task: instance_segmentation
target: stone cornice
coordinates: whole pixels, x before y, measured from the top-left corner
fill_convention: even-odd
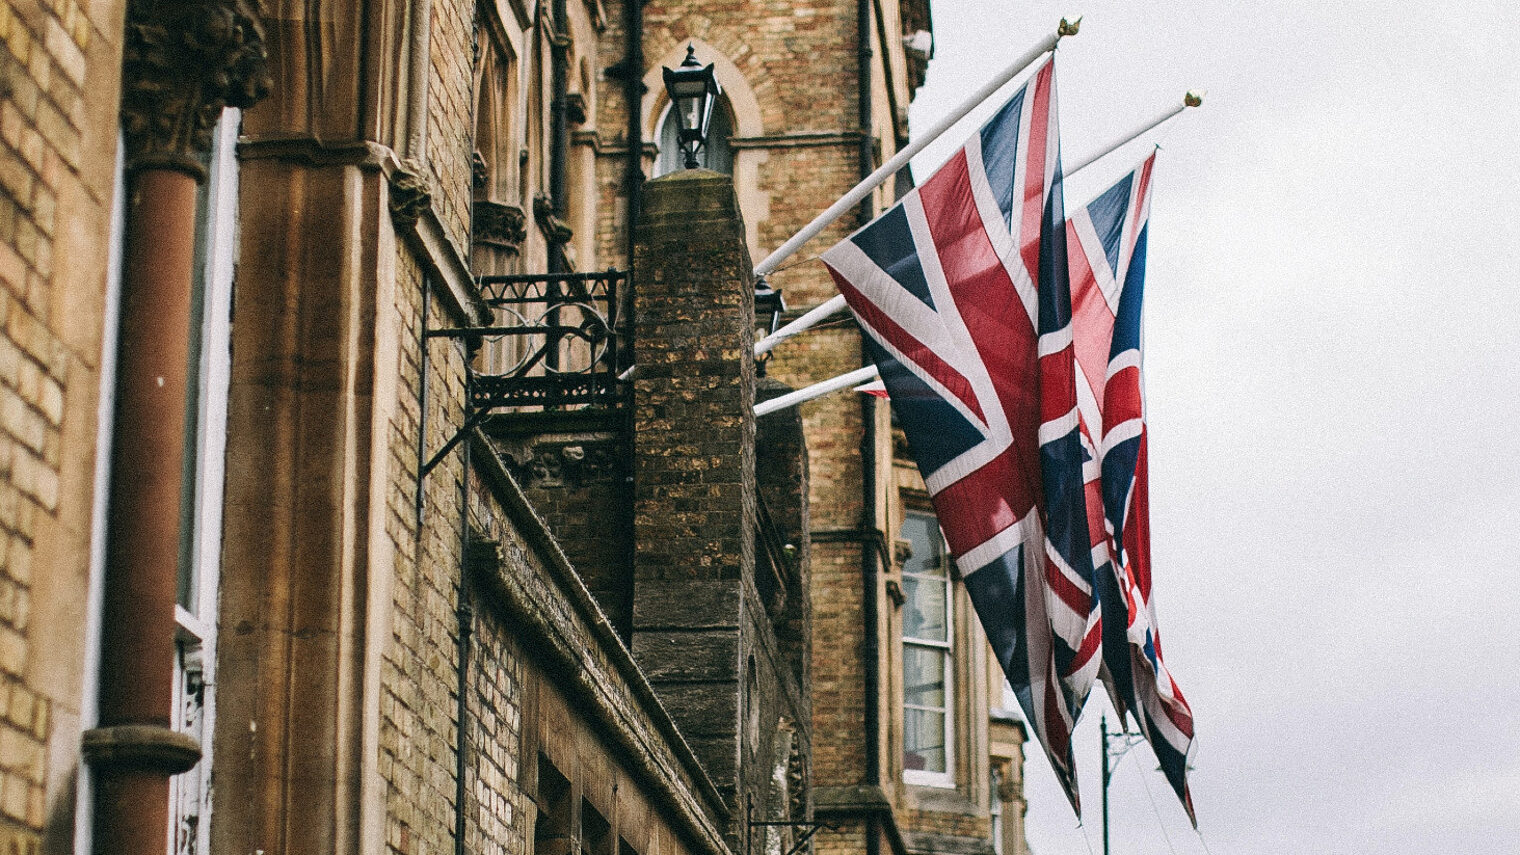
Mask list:
[[[277,137],[241,138],[238,144],[238,159],[245,161],[264,159],[286,160],[316,166],[353,165],[383,172],[388,176],[399,167],[399,160],[392,149],[378,143],[367,141],[336,143],[322,143],[308,136]]]
[[[728,143],[732,149],[820,147],[837,146],[858,146],[862,135],[857,131],[840,132],[798,133],[731,138]]]
[[[261,25],[255,8],[249,0],[132,0],[128,4],[124,36],[121,116],[128,170],[166,169],[187,173],[202,181],[207,176],[200,157],[210,150],[212,130],[225,107],[249,108],[267,95],[272,84]]]

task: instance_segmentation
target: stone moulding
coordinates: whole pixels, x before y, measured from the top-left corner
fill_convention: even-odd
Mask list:
[[[387,146],[371,141],[324,143],[306,136],[240,139],[238,150],[239,160],[276,159],[317,167],[355,166],[361,169],[377,171],[386,179],[392,197],[388,205],[398,236],[403,238],[427,270],[441,286],[435,288],[462,324],[483,325],[489,322],[490,314],[482,299],[465,255],[449,237],[431,202],[431,192],[421,168],[413,162],[404,162]]]
[[[203,182],[207,175],[200,156],[210,150],[212,132],[224,107],[248,108],[264,98],[272,85],[262,27],[255,6],[247,0],[135,0],[128,4],[124,34],[121,115],[128,171],[153,168],[184,172]]]
[[[170,774],[178,774],[192,769],[203,756],[200,743],[191,736],[162,727],[150,725],[120,725],[87,730],[82,734],[81,751],[86,762],[98,769],[121,766],[136,770],[152,770]]]
[[[398,227],[403,228],[414,227],[424,212],[431,207],[432,196],[430,185],[420,164],[404,160],[399,168],[389,174],[389,210]]]

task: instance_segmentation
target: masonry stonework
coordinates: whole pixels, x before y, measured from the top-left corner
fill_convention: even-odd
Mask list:
[[[903,784],[895,540],[902,505],[885,405],[846,393],[756,422],[754,402],[861,365],[859,332],[837,320],[756,364],[753,265],[906,140],[906,106],[924,71],[900,37],[929,25],[927,3],[848,0],[581,3],[510,0],[194,0],[0,0],[0,848],[14,852],[235,853],[742,855],[789,852],[822,818],[833,824],[803,847],[826,853],[980,852],[988,832],[987,753],[1012,764],[1020,731],[966,732],[954,787],[932,793]],[[634,349],[599,402],[481,410],[480,377],[506,370],[515,352],[504,327],[552,326],[566,315],[548,302],[521,317],[488,300],[478,274],[574,275],[613,267],[630,274],[609,321]],[[231,303],[225,373],[189,364],[147,374],[138,358],[109,371],[116,342],[178,343],[187,331],[138,306],[140,270],[226,269]],[[657,79],[691,45],[724,79],[732,176],[697,170],[654,178],[665,99]],[[192,563],[220,593],[206,615],[179,608],[165,584],[190,565],[156,557],[143,589],[121,544],[143,536],[171,554],[212,507]],[[170,477],[141,514],[119,516],[122,471],[178,465],[128,437],[183,435],[188,458],[226,445],[193,467],[216,491]],[[885,187],[771,277],[795,314],[835,293],[814,255],[892,199]],[[595,347],[558,344],[523,376],[551,380]],[[144,206],[135,170],[172,173],[173,204]],[[227,127],[224,183],[205,187],[208,134]],[[173,418],[209,398],[227,415],[180,432]],[[157,402],[154,418],[136,417],[115,391],[138,384]],[[177,310],[205,300],[196,272],[190,286],[164,288]],[[214,47],[229,66],[208,82],[191,53]],[[233,194],[221,228],[195,195]],[[152,702],[103,722],[115,693]],[[144,128],[172,134],[174,151],[140,144]],[[986,698],[956,707],[967,722],[986,714]],[[573,282],[557,279],[552,299],[579,300]],[[154,787],[116,786],[123,767]]]

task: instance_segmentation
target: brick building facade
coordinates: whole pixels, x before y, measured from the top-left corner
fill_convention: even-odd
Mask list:
[[[754,357],[753,259],[781,242],[906,140],[906,107],[928,60],[902,38],[930,28],[925,2],[625,3],[501,0],[97,0],[0,1],[0,722],[0,844],[15,852],[479,852],[629,855],[814,851],[989,852],[999,805],[1017,811],[1022,729],[1001,719],[985,647],[956,588],[948,735],[959,760],[931,785],[904,779],[903,518],[923,492],[899,458],[885,408],[844,395],[757,421],[753,402],[860,365],[858,333],[839,324],[788,347],[760,371]],[[677,65],[690,43],[723,81],[723,169],[654,177],[669,151],[660,67]],[[772,277],[793,306],[811,306],[833,293],[816,263]],[[808,248],[813,253],[892,200],[889,186]]]

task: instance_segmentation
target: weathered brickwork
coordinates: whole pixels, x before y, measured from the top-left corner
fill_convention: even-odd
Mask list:
[[[599,161],[599,193],[613,205],[598,222],[606,257],[618,257],[628,215],[615,206],[629,194],[625,177],[630,146],[654,146],[665,98],[659,93],[658,64],[674,64],[689,41],[701,62],[715,62],[734,116],[733,175],[756,259],[783,243],[906,141],[906,106],[923,78],[925,56],[904,49],[899,37],[931,28],[927,3],[874,4],[869,8],[866,51],[870,104],[861,104],[860,4],[847,0],[700,3],[658,0],[643,6],[644,82],[656,92],[641,99],[638,136],[626,131],[632,106],[621,87],[606,87],[599,114],[605,141],[616,140]],[[893,551],[903,503],[892,475],[893,457],[887,411],[881,403],[842,393],[800,406],[808,443],[813,627],[814,782],[827,788],[875,787],[883,845],[900,849],[904,836],[918,833],[962,847],[986,836],[985,677],[958,678],[956,798],[931,800],[922,810],[901,778],[900,618],[892,595],[902,590]],[[767,369],[786,385],[801,386],[855,369],[864,362],[858,332],[843,316],[779,347]],[[815,256],[862,224],[861,212],[850,212],[830,226],[767,278],[797,313],[834,297],[835,286]],[[820,836],[818,850],[864,851],[866,826],[862,819],[851,831]],[[606,52],[624,56],[629,50],[619,21],[603,35]],[[872,195],[868,207],[878,211],[892,201],[897,187],[891,180]],[[864,802],[851,795],[846,806],[858,816]],[[972,662],[969,647],[958,651],[958,662]],[[974,633],[963,633],[966,644],[979,643]]]
[[[433,203],[449,239],[462,248],[469,246],[471,193],[476,111],[472,81],[474,59],[475,3],[431,2],[431,35],[428,101],[427,163],[436,187]]]
[[[89,524],[105,283],[105,233],[109,210],[122,4],[9,0],[0,4],[0,840],[12,851],[29,851],[43,832],[60,841],[73,824],[52,812],[69,794],[81,707],[84,605],[80,597],[88,578]]]
[[[525,852],[530,833],[531,800],[522,785],[525,739],[522,712],[526,670],[520,645],[491,610],[483,606],[477,613],[468,692],[470,712],[468,739],[474,755],[467,769],[469,830],[466,849],[485,855],[503,855]]]
[[[807,607],[786,601],[801,596],[808,572],[787,555],[773,519],[762,520],[756,468],[755,367],[753,356],[753,289],[749,279],[750,261],[730,178],[693,170],[649,182],[635,249],[636,379],[633,402],[635,567],[632,651],[730,807],[729,844],[743,852],[754,838],[742,812],[756,809],[779,821],[805,816],[810,786],[811,726],[805,628],[777,633],[790,620],[806,622]],[[791,463],[793,490],[803,490],[801,459]],[[799,432],[789,440],[794,456],[804,450]]]
[[[451,667],[458,657],[459,622],[457,615],[461,548],[460,485],[463,477],[462,458],[457,452],[433,470],[422,484],[423,504],[419,516],[415,502],[418,425],[398,407],[396,456],[407,460],[389,494],[404,504],[392,511],[396,535],[391,642],[382,674],[380,764],[387,781],[387,845],[399,855],[442,850],[452,847],[455,782],[453,757],[457,736],[456,685]],[[426,346],[429,397],[424,415],[428,425],[424,448],[439,449],[459,420],[458,404],[463,398],[463,355],[455,342],[435,339]],[[416,342],[420,331],[422,278],[413,261],[403,258],[396,294],[399,314],[413,322],[402,339]],[[411,347],[403,350],[403,400],[418,393],[422,354]],[[440,315],[429,319],[434,327],[444,320]]]

